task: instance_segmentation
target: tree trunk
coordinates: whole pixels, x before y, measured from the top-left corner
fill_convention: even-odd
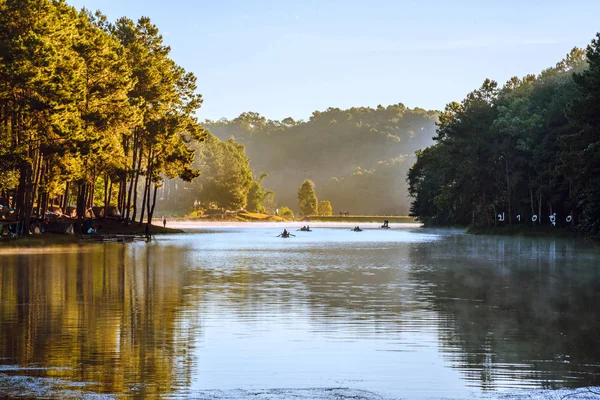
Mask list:
[[[69,200],[68,202],[69,196],[70,181],[67,181],[66,184],[65,192],[63,198],[63,202],[61,205],[62,208],[64,213],[66,213],[66,210],[69,205]]]
[[[154,188],[153,199],[152,206],[149,213],[148,220],[148,224],[151,224],[156,203],[157,191],[157,186],[155,183]]]
[[[508,161],[506,157],[505,158],[506,177],[507,189],[508,210],[508,213],[509,225],[512,225],[512,207],[511,202],[510,181],[509,174]]]
[[[125,207],[125,224],[127,225],[129,222],[131,198],[133,189],[134,181],[137,181],[137,177],[138,173],[136,170],[137,144],[137,133],[134,133],[133,143],[132,150],[132,173],[136,176],[135,180],[132,175],[131,178],[128,191],[127,196],[124,207]]]
[[[540,191],[538,194],[538,223],[541,224],[542,220],[542,196]]]
[[[26,201],[27,182],[29,178],[29,170],[31,169],[26,166],[21,168],[20,173],[19,183],[17,191],[17,196],[15,208],[17,217],[17,229],[16,236],[22,236],[24,231],[25,231],[24,227],[26,223],[25,218],[26,218],[25,205]]]
[[[142,202],[142,206],[139,225],[143,224],[144,215],[146,208],[147,197],[149,196],[149,189],[151,172],[150,167],[151,169],[150,160],[148,160],[147,172],[146,175],[144,185],[144,189]]]
[[[146,203],[147,209],[148,217],[147,221],[149,225],[151,223],[150,219],[150,215],[151,209],[150,211],[151,206],[151,202],[150,198],[151,192],[151,188],[152,182],[150,178],[148,181],[147,205]]]
[[[108,184],[109,178],[107,173],[105,173],[104,176],[104,217],[108,216],[107,215],[107,211],[109,198],[108,188]]]
[[[484,189],[483,194],[483,208],[485,215],[487,227],[489,228],[491,227],[491,223],[487,209],[487,201],[486,192]]]
[[[28,178],[26,182],[25,201],[24,200],[25,209],[24,211],[25,215],[23,228],[22,233],[28,235],[30,230],[30,226],[31,218],[33,210],[34,196],[33,189],[34,189],[33,185],[34,173],[33,166],[30,164],[27,169],[28,169]]]
[[[78,184],[78,192],[76,208],[77,216],[77,232],[81,233],[83,226],[83,220],[85,217],[85,205],[87,188],[87,184],[84,182]]]
[[[143,154],[143,146],[139,145],[139,152],[137,168],[135,172],[135,179],[133,195],[133,205],[132,203],[133,210],[133,214],[131,219],[132,223],[136,219],[137,207],[137,192],[140,173],[141,169]]]
[[[33,206],[35,201],[37,201],[37,206],[36,213],[39,216],[40,201],[38,188],[41,177],[41,167],[42,157],[40,152],[36,151],[35,159],[32,172],[33,176],[32,175],[31,190],[31,196],[30,198],[32,211],[33,213]]]
[[[91,183],[89,183],[89,193],[86,205],[86,209],[89,209],[94,206],[95,187],[96,177],[95,172],[93,172],[92,175]]]
[[[122,220],[124,218],[125,212],[125,206],[126,184],[126,179],[119,181],[119,186],[118,205],[118,209]]]

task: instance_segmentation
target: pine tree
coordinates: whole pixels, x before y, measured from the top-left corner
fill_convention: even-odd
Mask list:
[[[298,191],[298,198],[301,214],[306,216],[311,215],[317,215],[318,211],[318,203],[315,191],[315,185],[311,180],[305,179]]]

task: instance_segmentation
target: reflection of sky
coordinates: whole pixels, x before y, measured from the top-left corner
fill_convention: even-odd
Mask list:
[[[195,345],[192,389],[349,387],[408,397],[469,396],[482,393],[480,388],[503,389],[539,387],[542,382],[532,374],[532,364],[504,363],[494,358],[493,350],[489,348],[487,366],[471,365],[463,361],[465,349],[440,340],[448,335],[447,316],[431,306],[432,294],[430,289],[440,283],[422,279],[418,273],[432,274],[451,258],[469,264],[484,261],[486,268],[505,268],[509,259],[521,263],[533,259],[539,264],[540,256],[552,265],[560,257],[578,254],[577,246],[570,242],[524,239],[491,238],[463,235],[456,231],[434,231],[411,228],[384,230],[373,227],[358,234],[345,227],[315,228],[313,232],[297,232],[285,227],[298,236],[287,239],[277,238],[283,227],[259,226],[250,227],[204,227],[199,234],[191,233],[176,240],[185,250],[186,269],[203,273],[205,281],[198,286],[188,286],[190,293],[202,291],[203,301],[197,305],[203,335]],[[475,303],[474,299],[453,297],[441,301]],[[487,373],[490,381],[483,384],[479,380]]]
[[[196,347],[196,360],[192,389],[276,388],[349,387],[411,397],[427,395],[440,396],[451,394],[465,394],[464,385],[461,381],[458,371],[447,368],[436,348],[437,336],[434,331],[394,333],[380,332],[368,326],[362,328],[345,326],[317,327],[318,323],[311,321],[303,309],[295,313],[261,315],[260,321],[236,317],[222,318],[228,311],[217,306],[202,311],[211,316],[203,320],[203,328],[206,332]]]
[[[440,396],[452,392],[464,394],[467,390],[455,370],[448,368],[438,352],[434,313],[416,309],[418,302],[409,286],[399,289],[407,279],[408,255],[406,246],[438,240],[439,235],[417,230],[413,227],[387,230],[377,229],[380,224],[363,224],[364,232],[352,232],[348,223],[326,228],[313,224],[314,232],[297,232],[288,226],[266,224],[263,228],[253,224],[226,228],[210,226],[201,230],[202,234],[188,234],[177,243],[185,248],[187,268],[209,272],[212,281],[190,288],[191,292],[203,290],[203,301],[196,306],[203,334],[195,346],[193,391],[203,389],[348,387],[380,391],[384,393]],[[389,301],[397,301],[408,311],[400,315],[385,310]],[[249,279],[239,284],[222,278],[244,272]],[[296,235],[288,239],[277,238],[284,226]],[[245,288],[249,293],[237,293]]]

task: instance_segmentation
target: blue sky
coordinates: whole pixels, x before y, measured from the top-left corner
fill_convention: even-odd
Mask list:
[[[200,119],[232,118],[244,111],[255,111],[275,120],[287,117],[307,119],[313,111],[334,107],[371,106],[403,103],[411,108],[442,109],[449,101],[459,101],[487,77],[503,83],[510,77],[539,72],[561,60],[573,46],[585,47],[599,30],[600,1],[475,0],[467,1],[433,0],[429,1],[281,0],[223,0],[219,1],[189,0],[67,0],[71,5],[104,12],[112,21],[123,15],[134,19],[149,16],[163,34],[165,43],[172,47],[172,58],[185,69],[195,73],[204,103],[198,114]]]

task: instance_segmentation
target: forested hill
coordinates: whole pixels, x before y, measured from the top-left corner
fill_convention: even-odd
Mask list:
[[[575,48],[553,68],[548,68],[536,76],[530,75],[523,78],[512,78],[502,87],[487,79],[480,88],[472,92],[460,103],[449,103],[441,116],[435,145],[418,153],[418,160],[409,173],[410,191],[414,198],[411,213],[427,223],[441,225],[461,224],[488,227],[499,225],[517,225],[535,227],[540,224],[552,229],[556,227],[568,227],[582,231],[585,235],[600,237],[600,102],[600,33],[586,51]]]
[[[365,107],[346,109],[330,108],[323,112],[315,111],[308,121],[297,121],[289,117],[277,122],[253,112],[244,113],[232,120],[206,121],[204,126],[223,141],[232,138],[245,146],[253,170],[258,173],[268,173],[264,185],[275,192],[278,204],[297,208],[297,191],[305,178],[315,181],[318,199],[331,200],[334,212],[348,211],[354,214],[396,214],[408,212],[407,188],[405,178],[407,170],[414,162],[413,154],[417,150],[432,144],[438,113],[417,108],[411,109],[400,104],[383,107],[371,108]]]

